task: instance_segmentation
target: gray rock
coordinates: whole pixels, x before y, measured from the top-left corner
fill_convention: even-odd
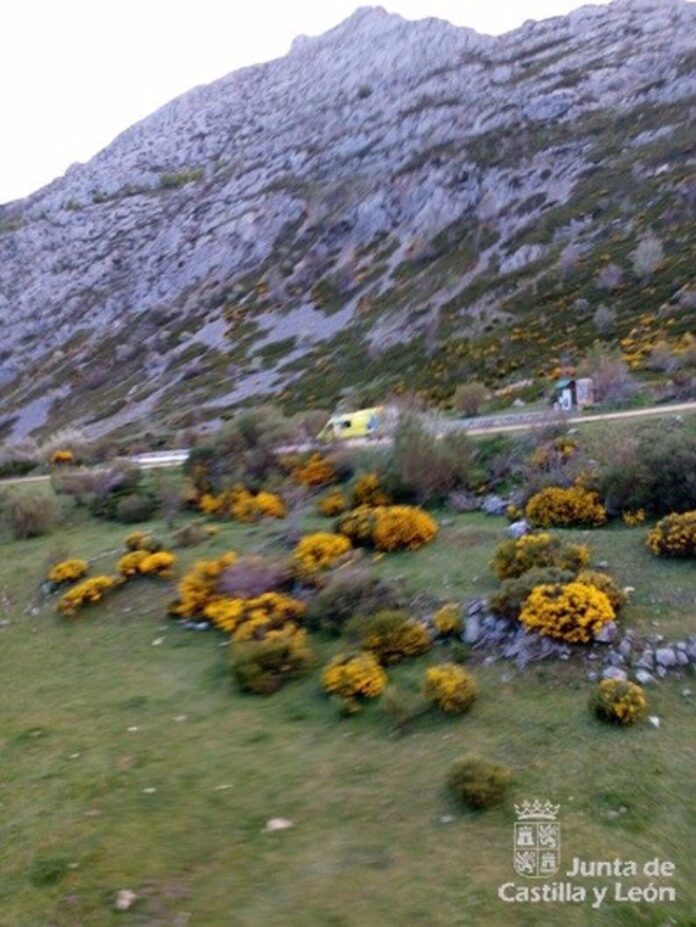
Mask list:
[[[688,655],[685,651],[677,650],[675,653],[677,664],[681,666],[688,666],[690,662]]]
[[[481,510],[486,514],[490,516],[498,516],[505,515],[509,502],[496,495],[492,494],[485,497],[481,505]]]
[[[643,685],[655,684],[656,682],[655,677],[651,673],[646,670],[642,669],[637,669],[634,674],[637,682]]]
[[[618,633],[618,625],[613,621],[609,621],[601,627],[594,637],[594,640],[599,643],[604,643],[608,644],[613,642],[616,638]]]
[[[656,662],[660,665],[666,667],[671,667],[677,665],[677,658],[674,650],[670,647],[658,648],[655,654]]]
[[[658,676],[662,679],[666,677],[668,672],[666,668],[662,665],[658,665],[656,668],[656,672]]]
[[[531,531],[531,527],[525,519],[517,521],[510,524],[507,529],[507,535],[517,540]]]
[[[627,672],[623,669],[613,666],[609,666],[604,669],[601,676],[605,679],[612,679],[620,681],[626,681],[628,677]]]
[[[481,636],[481,627],[478,617],[474,614],[470,614],[467,619],[464,631],[464,641],[469,644],[474,644],[478,642]]]
[[[654,666],[654,651],[648,648],[646,648],[642,653],[636,664],[637,667],[649,670],[652,670]]]

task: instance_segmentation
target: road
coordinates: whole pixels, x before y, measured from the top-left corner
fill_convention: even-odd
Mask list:
[[[566,416],[551,412],[539,412],[521,413],[465,419],[443,419],[439,424],[441,434],[447,430],[465,428],[470,435],[480,435],[524,431],[547,426],[554,423],[562,423],[573,427],[611,420],[674,416],[696,411],[696,401],[631,410],[584,415]],[[148,470],[181,466],[188,457],[189,449],[178,449],[152,452],[125,458],[130,462]],[[0,483],[21,483],[42,481],[50,478],[49,473],[1,480]],[[353,446],[371,446],[389,444],[389,437],[366,439],[354,439],[349,443]],[[300,452],[314,448],[316,444],[309,443],[278,448],[283,452]]]

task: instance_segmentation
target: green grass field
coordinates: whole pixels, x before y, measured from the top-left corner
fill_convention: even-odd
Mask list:
[[[662,718],[659,730],[646,724],[625,730],[599,725],[586,711],[590,686],[582,660],[534,666],[519,675],[511,664],[470,665],[480,684],[481,697],[466,717],[425,716],[398,735],[377,703],[353,718],[343,719],[319,688],[318,670],[268,698],[240,694],[229,678],[225,640],[215,632],[186,631],[165,617],[174,584],[139,579],[70,622],[55,615],[55,600],[41,601],[37,587],[48,564],[64,555],[104,556],[92,572],[113,571],[124,529],[74,512],[66,527],[46,538],[15,542],[4,535],[0,549],[0,641],[3,657],[0,925],[7,927],[99,927],[114,924],[237,927],[474,927],[617,925],[692,925],[696,899],[691,874],[695,841],[693,699],[682,694],[694,681],[670,679],[651,692],[650,713]],[[676,903],[587,905],[506,904],[496,897],[499,883],[517,881],[512,864],[513,804],[529,797],[561,803],[565,867],[573,859],[669,859],[676,863]],[[696,627],[696,570],[688,563],[664,563],[647,555],[642,531],[620,527],[571,534],[589,540],[595,561],[606,560],[621,583],[635,586],[624,624],[676,637]],[[374,568],[404,579],[413,592],[463,600],[494,588],[488,564],[505,522],[475,514],[451,518],[433,544],[417,553],[385,556]],[[515,770],[514,786],[505,805],[484,813],[461,813],[444,792],[443,780],[453,759],[471,751],[504,762]],[[227,550],[277,550],[279,523],[248,527],[226,524],[215,539],[181,554],[181,565]],[[425,666],[443,656],[436,650],[389,671],[398,686],[418,687]],[[133,889],[139,899],[128,912],[113,911],[119,889]],[[336,640],[313,636],[320,663],[340,647]],[[289,830],[263,834],[264,822],[279,815],[295,822]]]

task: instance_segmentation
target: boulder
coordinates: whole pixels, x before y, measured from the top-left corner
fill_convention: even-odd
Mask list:
[[[608,666],[603,670],[602,677],[605,679],[611,679],[623,682],[627,681],[628,675],[625,670],[614,666]]]
[[[527,534],[531,531],[531,527],[525,519],[521,519],[510,524],[506,532],[508,536],[516,540]]]
[[[613,621],[609,621],[601,627],[594,637],[594,640],[599,643],[610,644],[616,639],[618,632],[617,624]]]

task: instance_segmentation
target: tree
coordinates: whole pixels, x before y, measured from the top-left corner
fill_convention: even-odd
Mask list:
[[[453,406],[456,410],[464,412],[467,416],[474,416],[478,414],[482,406],[488,397],[488,391],[484,384],[476,381],[469,381],[458,386],[455,391],[453,397]]]

